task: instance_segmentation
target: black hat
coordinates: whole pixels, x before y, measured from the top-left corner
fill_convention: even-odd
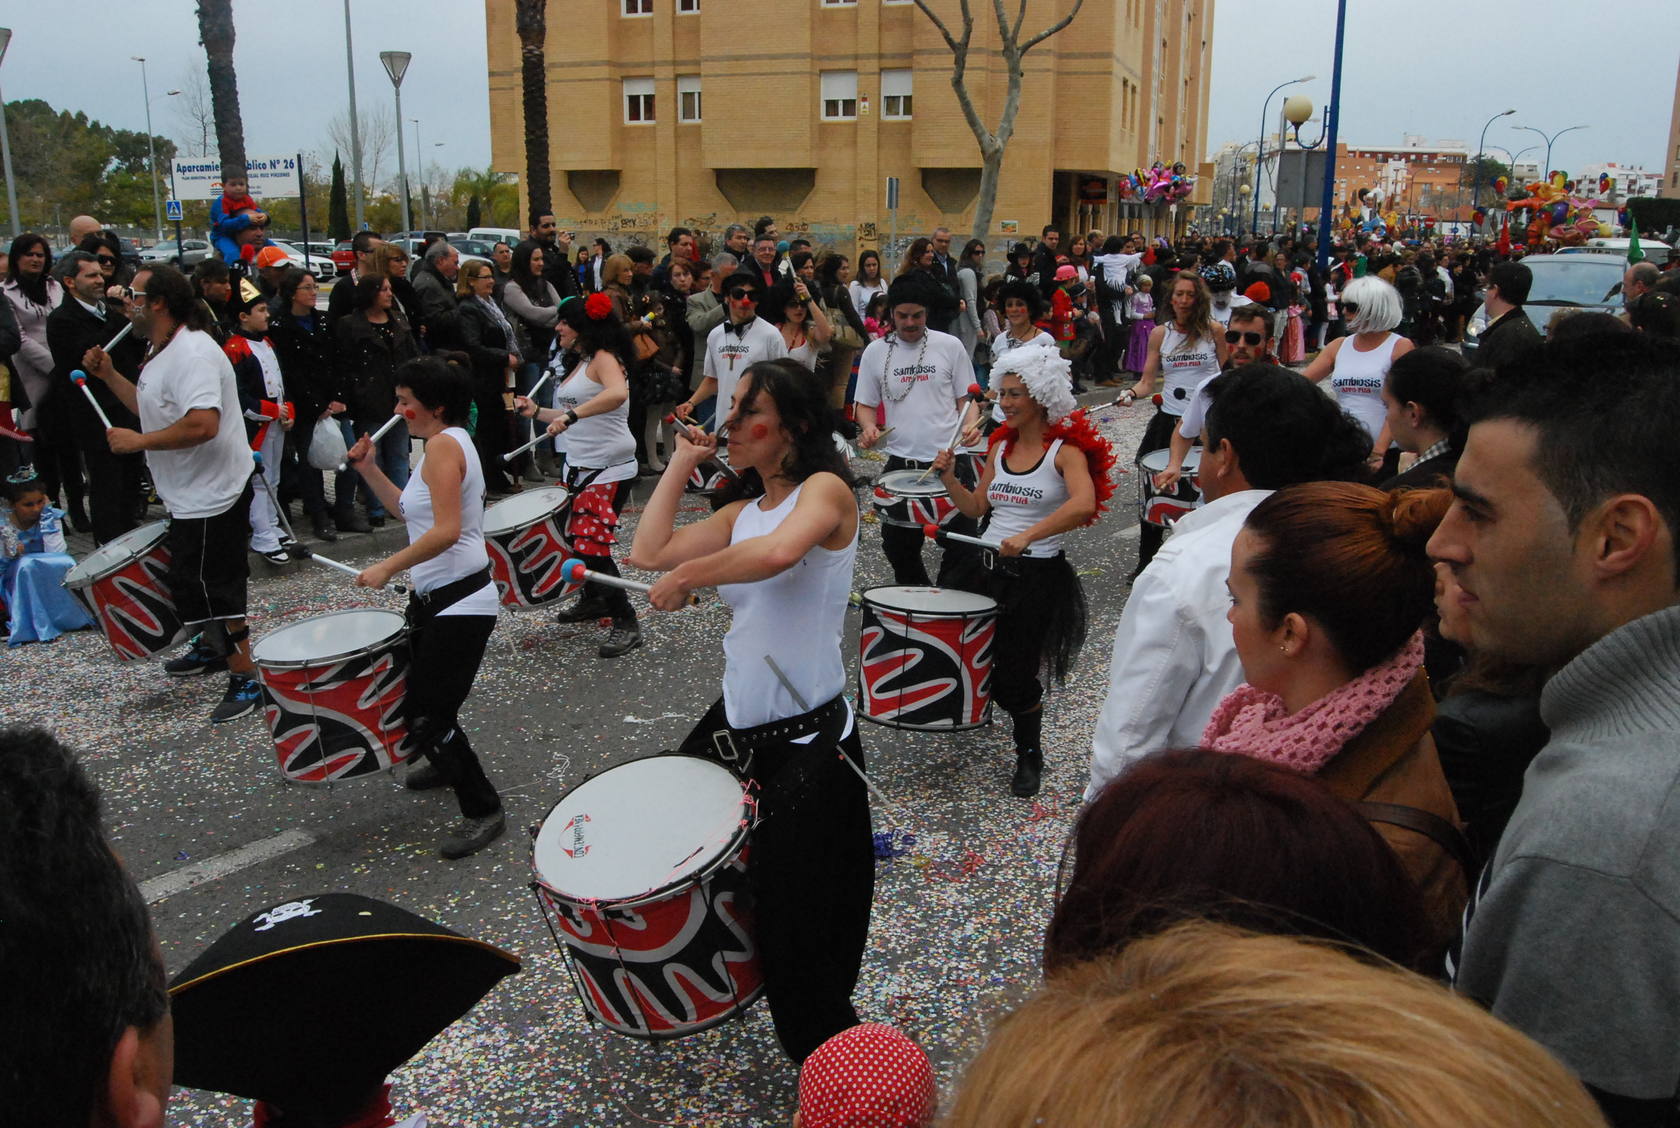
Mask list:
[[[893,280],[887,291],[887,307],[890,312],[901,304],[917,304],[931,311],[939,305],[943,296],[936,282],[922,272],[912,271]]]
[[[279,1104],[365,1094],[478,1002],[503,977],[520,969],[519,958],[494,946],[465,937],[396,906],[354,894],[328,893],[277,904],[253,915],[219,938],[175,978],[170,987],[175,1031],[174,1083]]]

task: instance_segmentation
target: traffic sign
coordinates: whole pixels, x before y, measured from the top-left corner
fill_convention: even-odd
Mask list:
[[[180,200],[171,199],[166,202],[166,220],[173,222],[178,222],[183,220],[183,209]]]

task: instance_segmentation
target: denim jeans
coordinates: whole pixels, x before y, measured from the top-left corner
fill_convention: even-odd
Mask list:
[[[406,423],[400,421],[380,439],[375,456],[376,463],[392,483],[400,490],[407,484],[410,472],[410,439]],[[335,483],[335,496],[339,504],[346,504],[360,477],[353,469],[337,475]],[[360,483],[360,492],[371,518],[388,516],[383,506],[365,483]],[[354,424],[347,416],[340,419],[347,447],[352,446],[358,437]]]

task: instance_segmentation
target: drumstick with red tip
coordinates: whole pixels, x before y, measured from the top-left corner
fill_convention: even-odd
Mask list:
[[[17,442],[26,443],[32,443],[34,440],[29,435],[0,426],[0,438],[6,438]]]
[[[371,445],[376,446],[387,433],[405,418],[399,413],[394,414],[369,437]],[[348,468],[348,462],[341,462],[338,469],[341,473]]]
[[[88,375],[83,371],[78,369],[71,372],[71,378],[83,392],[88,401],[107,430],[113,429],[113,425],[88,384]]]
[[[585,582],[594,582],[624,590],[648,594],[652,589],[652,585],[605,574],[590,570],[581,559],[572,559],[562,563],[562,578],[571,584],[581,584]],[[700,601],[696,594],[690,593],[686,602],[691,606],[697,606]]]
[[[998,545],[980,538],[965,534],[944,531],[939,526],[932,524],[923,524],[924,535],[928,538],[942,544],[951,541],[992,549],[996,549]]]

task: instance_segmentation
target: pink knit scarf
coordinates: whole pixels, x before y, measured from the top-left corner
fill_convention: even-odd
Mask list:
[[[1423,633],[1418,632],[1391,658],[1370,669],[1292,715],[1286,712],[1281,697],[1244,683],[1221,700],[1203,734],[1202,744],[1211,749],[1242,754],[1306,774],[1315,774],[1350,741],[1393,704],[1421,667],[1423,659]]]

